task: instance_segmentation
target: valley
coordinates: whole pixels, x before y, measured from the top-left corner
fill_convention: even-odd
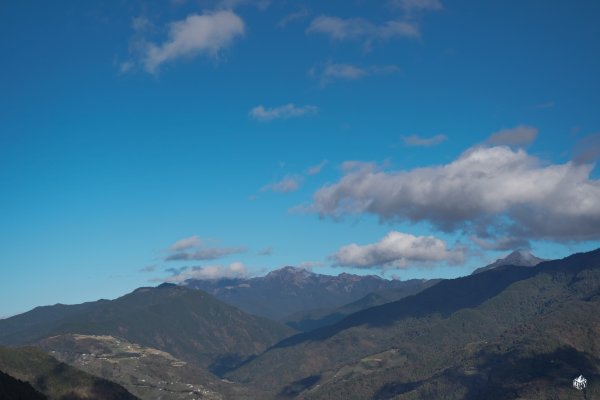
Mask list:
[[[596,395],[600,378],[600,340],[600,250],[531,266],[499,265],[466,277],[430,282],[396,282],[396,287],[376,291],[339,309],[332,309],[333,318],[323,312],[320,316],[331,323],[298,332],[280,323],[249,315],[189,286],[162,285],[155,288],[142,288],[116,300],[36,309],[28,313],[0,321],[0,344],[14,346],[28,345],[44,351],[54,363],[62,362],[85,373],[119,384],[136,398],[151,400],[281,398],[316,399],[460,399],[483,398],[497,400],[519,397],[533,399],[558,398],[579,399],[569,386],[569,377],[579,371],[591,379],[586,395]],[[0,370],[16,373],[15,378],[31,380],[29,376],[0,363]],[[232,338],[241,335],[251,338],[246,348]],[[295,279],[296,295],[302,299],[302,279]],[[286,266],[286,274],[291,277],[296,271]],[[298,270],[300,277],[307,277],[306,271]]]

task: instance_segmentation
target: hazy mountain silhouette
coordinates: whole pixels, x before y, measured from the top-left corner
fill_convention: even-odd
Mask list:
[[[334,276],[317,274],[302,268],[287,266],[269,273],[264,277],[209,280],[188,280],[184,283],[189,287],[202,289],[224,302],[239,308],[251,314],[263,316],[275,320],[285,320],[288,316],[304,312],[311,312],[315,310],[332,310],[358,300],[372,292],[395,288],[402,289],[407,283],[397,280],[386,280],[374,275],[362,276],[344,273]]]

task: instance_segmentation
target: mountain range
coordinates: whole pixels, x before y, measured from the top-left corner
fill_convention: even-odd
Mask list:
[[[533,268],[508,266],[465,277],[443,281],[413,296],[352,314],[336,324],[287,338],[252,361],[227,374],[229,379],[254,385],[271,392],[273,396],[312,399],[512,399],[584,398],[570,387],[570,380],[580,373],[598,383],[600,375],[600,250],[574,255],[561,260],[544,262]],[[587,388],[587,394],[600,395],[600,386],[596,383]]]
[[[123,338],[131,342],[165,351],[175,356],[205,367],[218,368],[219,363],[246,358],[260,352],[293,332],[283,324],[247,314],[240,310],[219,301],[205,292],[171,284],[163,284],[155,288],[143,287],[112,301],[104,300],[71,306],[59,305],[37,308],[29,312],[0,321],[0,345],[27,345],[52,336],[70,333],[90,335],[105,335]]]
[[[373,292],[390,289],[401,289],[415,284],[411,281],[387,280],[374,275],[361,276],[346,273],[342,273],[336,276],[317,274],[306,269],[287,266],[269,273],[263,277],[208,280],[198,280],[192,279],[185,281],[184,286],[204,290],[225,303],[235,306],[250,314],[262,316],[274,320],[286,321],[291,315],[318,310],[333,310],[363,297]]]
[[[592,399],[600,395],[600,249],[549,262],[518,252],[463,278],[404,282],[341,274],[333,278],[288,266],[264,277],[245,280],[193,281],[180,286],[170,284],[141,288],[119,298],[80,304],[39,307],[29,312],[0,321],[0,345],[13,346],[3,354],[42,354],[46,361],[40,364],[61,366],[50,371],[74,370],[113,384],[127,398],[177,400],[189,398],[218,399],[500,399]],[[29,374],[23,374],[8,357],[0,357],[0,370],[10,377],[1,377],[17,390],[33,390],[50,399],[60,399],[66,381],[47,379],[45,389],[35,385],[48,368],[34,367]],[[269,300],[277,304],[268,310],[289,325],[249,313],[227,303],[197,287],[204,285],[231,302],[245,299],[255,307]],[[580,393],[571,387],[572,378],[581,374],[588,378],[589,387]],[[328,300],[339,296],[353,299],[342,306]],[[88,382],[85,377],[74,382]]]

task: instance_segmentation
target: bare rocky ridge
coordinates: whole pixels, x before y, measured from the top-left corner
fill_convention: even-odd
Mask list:
[[[479,273],[487,271],[500,267],[509,265],[516,266],[532,267],[538,265],[539,263],[547,260],[539,258],[534,255],[530,252],[526,250],[515,250],[505,257],[496,260],[495,262],[484,267],[478,268],[472,272],[475,274]]]

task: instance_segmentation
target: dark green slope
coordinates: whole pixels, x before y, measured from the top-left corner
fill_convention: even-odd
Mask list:
[[[573,255],[565,259],[543,263],[533,268],[508,266],[466,277],[442,282],[413,296],[354,314],[335,325],[289,338],[254,360],[229,374],[231,379],[253,384],[284,397],[296,396],[319,399],[395,399],[469,399],[474,398],[507,399],[515,393],[526,393],[531,396],[539,391],[541,397],[521,397],[535,399],[564,397],[543,397],[552,391],[565,390],[572,395],[572,389],[563,387],[577,369],[584,369],[592,376],[598,373],[600,325],[598,321],[600,284],[600,251]],[[535,367],[552,361],[561,367],[538,376],[544,368]],[[553,373],[565,373],[561,381],[552,381]],[[546,392],[540,391],[544,381],[549,385]],[[499,381],[489,377],[503,374],[504,378]],[[515,368],[501,368],[506,364]]]
[[[21,381],[6,374],[0,371],[0,400],[46,400],[47,397],[36,391],[29,383]]]
[[[141,288],[116,300],[91,303],[87,305],[67,306],[55,319],[50,318],[39,309],[0,321],[0,343],[11,345],[30,344],[50,336],[71,333],[94,335],[108,335],[124,338],[132,342],[166,351],[180,358],[204,366],[218,367],[219,363],[241,359],[263,351],[267,347],[290,334],[291,330],[282,324],[246,314],[238,309],[223,303],[202,291],[165,284],[155,288]]]
[[[315,310],[308,312],[297,313],[284,319],[287,325],[297,330],[307,332],[329,325],[335,324],[351,314],[370,308],[399,300],[424,290],[440,282],[440,279],[424,280],[415,280],[403,281],[401,287],[380,290],[370,293],[356,301],[350,303],[335,309]]]
[[[82,400],[86,399],[103,400],[133,400],[137,398],[122,387],[112,382],[93,376],[62,363],[50,356],[35,348],[6,348],[0,347],[0,370],[19,380],[28,382],[35,390],[44,394],[49,400]]]

